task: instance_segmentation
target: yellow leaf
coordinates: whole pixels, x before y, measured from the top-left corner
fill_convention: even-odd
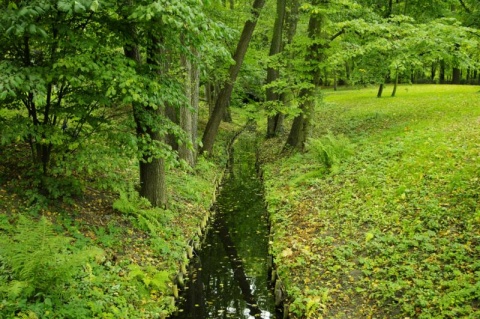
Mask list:
[[[284,257],[288,257],[292,255],[293,253],[293,252],[290,248],[286,248],[286,249],[282,251],[281,256]]]
[[[365,241],[367,242],[374,238],[374,234],[370,233],[366,233],[365,237]]]

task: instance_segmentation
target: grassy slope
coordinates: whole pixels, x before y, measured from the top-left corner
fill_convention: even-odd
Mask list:
[[[324,318],[480,318],[480,99],[479,86],[400,86],[396,98],[375,98],[375,89],[327,92],[324,105],[318,107],[315,121],[314,138],[307,153],[290,157],[277,157],[265,166],[266,193],[272,217],[274,237],[273,249],[280,277],[286,282],[291,301],[290,310],[293,317]],[[268,141],[265,147],[270,154],[279,150],[278,142]],[[326,170],[323,150],[327,150],[333,165]],[[318,138],[329,132],[330,140]],[[351,147],[354,153],[345,152]]]

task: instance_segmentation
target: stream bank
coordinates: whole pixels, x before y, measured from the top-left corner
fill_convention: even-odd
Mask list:
[[[246,131],[239,135],[234,147],[231,148],[230,161],[225,177],[219,189],[217,200],[212,208],[215,212],[214,217],[201,244],[201,249],[193,252],[189,268],[189,280],[183,296],[183,308],[172,319],[203,318],[277,318],[273,293],[270,288],[269,277],[268,247],[269,243],[269,225],[263,197],[263,185],[257,175],[256,164],[256,133]]]

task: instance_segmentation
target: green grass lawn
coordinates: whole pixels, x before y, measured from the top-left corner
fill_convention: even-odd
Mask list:
[[[376,98],[376,88],[339,91],[325,91],[324,101],[317,107],[313,137],[305,154],[281,157],[265,165],[266,195],[271,213],[274,242],[271,249],[276,256],[279,276],[285,283],[290,296],[290,310],[293,317],[322,318],[480,318],[480,86],[429,85],[399,86],[396,97]]]

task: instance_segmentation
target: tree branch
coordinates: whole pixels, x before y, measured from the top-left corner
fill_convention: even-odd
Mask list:
[[[460,3],[467,13],[471,13],[471,12],[470,8],[467,7],[463,0],[459,0]]]
[[[343,29],[341,30],[335,34],[331,37],[330,36],[330,41],[333,41],[334,40],[339,36],[345,33],[345,29]]]

